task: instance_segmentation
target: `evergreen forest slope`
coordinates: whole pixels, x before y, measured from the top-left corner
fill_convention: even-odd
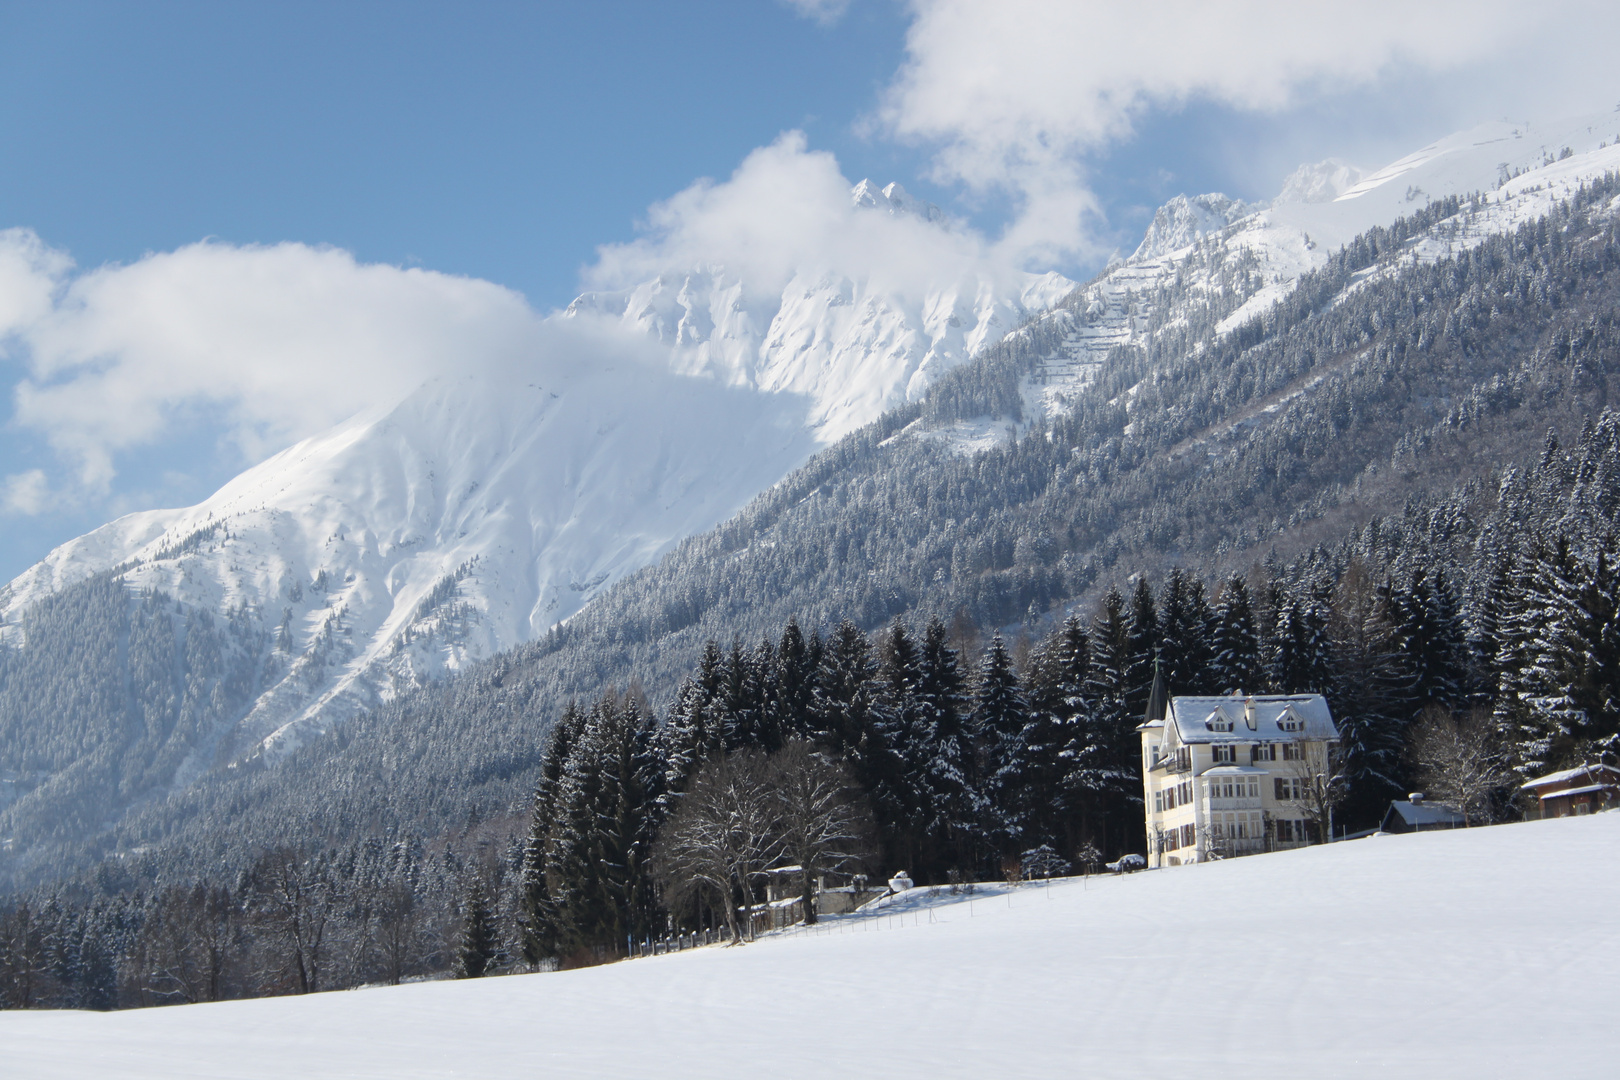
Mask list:
[[[1136,574],[1157,581],[1172,568],[1214,583],[1237,571],[1305,589],[1314,576],[1336,586],[1353,563],[1377,580],[1445,570],[1471,636],[1494,631],[1491,584],[1508,564],[1539,565],[1530,541],[1564,534],[1568,565],[1593,566],[1620,497],[1620,441],[1609,408],[1620,402],[1620,238],[1614,212],[1620,184],[1611,176],[1524,226],[1442,259],[1423,258],[1423,240],[1480,212],[1478,201],[1449,199],[1355,239],[1265,313],[1224,332],[1219,322],[1254,293],[1241,286],[1203,315],[1113,351],[1063,413],[1036,408],[1038,375],[1066,331],[1059,320],[1038,321],[939,381],[921,401],[894,410],[825,451],[717,529],[684,542],[658,564],[629,576],[559,629],[458,676],[408,694],[316,739],[269,770],[259,762],[204,776],[173,795],[117,798],[162,761],[173,730],[209,709],[227,710],[252,675],[235,657],[226,621],[177,616],[157,593],[120,606],[116,572],[70,586],[32,616],[27,647],[0,654],[0,745],[23,747],[0,818],[5,874],[14,882],[69,874],[112,852],[145,871],[240,863],[262,846],[391,835],[438,836],[476,816],[522,814],[536,778],[546,731],[568,701],[636,683],[662,713],[710,640],[753,642],[777,634],[790,616],[824,632],[845,618],[870,633],[898,617],[916,624],[938,614],[965,640],[995,628],[1040,635]],[[969,449],[951,435],[967,423],[1007,434],[987,449]]]

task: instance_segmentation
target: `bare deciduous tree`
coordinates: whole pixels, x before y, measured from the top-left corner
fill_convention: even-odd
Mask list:
[[[1301,814],[1314,825],[1319,842],[1325,843],[1331,840],[1332,818],[1335,808],[1343,802],[1348,792],[1348,784],[1342,764],[1321,744],[1303,743],[1301,757],[1288,763],[1282,771],[1287,781],[1290,797],[1284,803]]]
[[[50,984],[49,954],[45,925],[25,901],[19,902],[0,913],[0,1008],[33,1008],[45,994]]]
[[[333,913],[331,882],[326,875],[294,849],[281,848],[265,852],[255,863],[247,880],[257,938],[268,948],[266,975],[298,994],[319,991],[326,956],[327,932]]]
[[[725,757],[704,763],[658,838],[653,857],[654,873],[672,903],[696,893],[708,893],[723,908],[733,944],[741,943],[744,934],[737,917],[736,890],[746,904],[751,898],[751,879],[770,862],[779,850],[775,829],[778,808],[770,790],[766,757],[757,750],[742,750]]]
[[[1416,772],[1429,795],[1456,808],[1468,822],[1493,820],[1492,801],[1495,792],[1512,784],[1516,778],[1508,765],[1508,756],[1490,711],[1482,708],[1458,715],[1435,705],[1420,713],[1410,732],[1408,752]]]
[[[392,985],[398,985],[416,963],[422,950],[422,915],[413,890],[404,882],[390,882],[379,887],[373,896],[371,915],[375,929],[372,944],[383,977]]]
[[[230,976],[240,954],[242,935],[241,916],[227,890],[199,884],[190,889],[172,888],[161,895],[147,919],[137,945],[141,988],[158,1001],[179,1001],[189,1003],[217,1001],[229,996]]]
[[[818,752],[807,739],[792,739],[767,760],[766,778],[778,815],[777,831],[782,855],[801,866],[802,907],[806,924],[817,922],[812,886],[817,876],[863,858],[868,850],[864,841],[871,831],[871,815],[847,769]]]

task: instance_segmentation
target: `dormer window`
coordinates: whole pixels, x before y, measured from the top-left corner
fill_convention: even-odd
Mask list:
[[[1206,718],[1205,724],[1207,730],[1215,732],[1229,732],[1233,730],[1233,724],[1230,718],[1221,710],[1217,709]]]
[[[1277,722],[1280,729],[1289,732],[1297,732],[1304,729],[1304,722],[1290,706],[1283,710],[1279,717]]]

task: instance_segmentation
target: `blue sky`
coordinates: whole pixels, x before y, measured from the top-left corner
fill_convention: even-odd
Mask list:
[[[0,220],[28,225],[85,264],[128,260],[210,236],[238,243],[295,240],[344,246],[363,260],[423,265],[509,284],[543,306],[567,303],[596,244],[629,237],[636,217],[698,176],[727,172],[752,148],[795,126],[875,170],[902,167],[891,150],[850,138],[849,123],[896,66],[904,25],[899,8],[874,4],[825,30],[774,4],[375,4],[349,1],[337,4],[56,4],[5,8],[0,17],[0,141],[13,165],[0,172]]]
[[[915,192],[948,204],[954,191],[926,180],[927,153],[855,131],[901,63],[908,18],[900,3],[860,3],[830,27],[804,19],[785,5],[761,2],[435,4],[346,2],[338,4],[74,3],[0,6],[0,142],[11,165],[0,172],[0,225],[27,225],[84,266],[127,261],[209,237],[240,244],[293,240],[344,247],[360,258],[483,277],[518,289],[540,308],[567,305],[598,244],[630,239],[646,208],[703,176],[724,176],[749,152],[787,129],[803,129],[814,148],[834,151],[849,178],[899,179]],[[1123,234],[1139,232],[1143,215],[1172,193],[1220,188],[1255,199],[1271,193],[1224,155],[1220,142],[1245,121],[1230,109],[1207,107],[1150,117],[1142,135],[1097,162],[1096,175]],[[992,197],[961,209],[992,229],[1005,211],[1005,200]]]
[[[1454,36],[1420,25],[1379,36],[1323,25],[1344,44],[1299,46],[1319,36],[1310,24],[1154,28],[1147,38],[1108,9],[1066,31],[1039,4],[941,0],[438,4],[434,3],[0,3],[0,229],[22,227],[77,264],[57,285],[104,264],[130,264],[210,238],[229,246],[297,242],[343,248],[358,260],[479,278],[520,292],[541,313],[568,303],[601,245],[634,241],[650,209],[703,177],[726,178],[751,151],[800,130],[810,152],[829,151],[846,179],[897,180],[967,221],[990,241],[1021,237],[1014,257],[1030,268],[1087,274],[1114,248],[1134,245],[1154,207],[1172,194],[1219,189],[1246,199],[1269,198],[1294,164],[1335,154],[1372,167],[1453,129],[1516,108],[1592,107],[1593,80],[1570,78],[1585,54],[1563,58],[1561,79],[1540,77],[1545,23],[1524,23],[1510,5],[1452,6],[1485,28]],[[37,474],[61,495],[0,512],[0,582],[63,541],[131,508],[195,502],[272,445],[232,438],[233,420],[200,396],[165,401],[162,426],[108,445],[111,465],[93,485],[61,480],[74,469],[61,432],[4,406],[0,478]],[[1030,61],[1028,80],[998,78],[965,105],[950,93],[964,56],[1012,49],[1011,70],[1023,75],[1022,40],[1073,34]],[[0,351],[0,378],[9,389],[65,377],[31,368],[31,352],[14,339]],[[1202,66],[1187,59],[1227,50],[1231,59]],[[1000,43],[985,28],[1010,26]]]

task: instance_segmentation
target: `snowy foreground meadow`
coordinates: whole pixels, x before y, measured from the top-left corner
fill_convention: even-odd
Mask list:
[[[831,922],[820,934],[775,936],[741,948],[715,947],[577,971],[117,1013],[0,1012],[0,1076],[15,1078],[607,1077],[1174,1077],[1516,1077],[1542,1073],[1550,1062],[1564,1075],[1620,1075],[1620,917],[1620,812],[1592,817],[1359,841],[1210,865],[957,895],[920,889],[889,901],[882,915]]]

